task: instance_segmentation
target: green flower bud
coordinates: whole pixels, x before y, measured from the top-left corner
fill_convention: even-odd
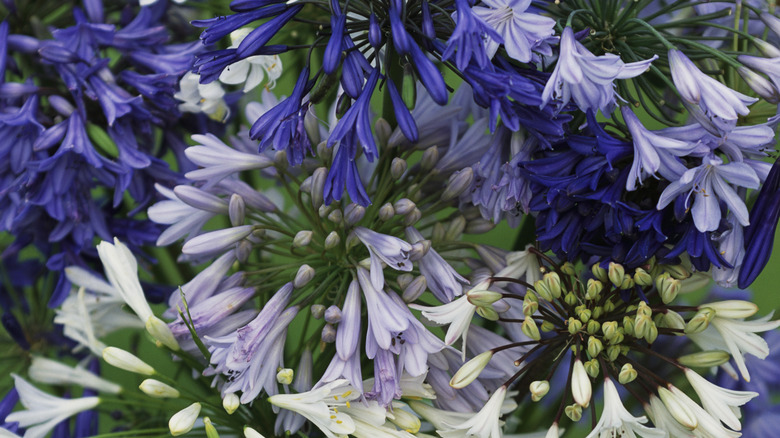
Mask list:
[[[721,350],[711,350],[709,351],[704,351],[682,356],[677,359],[679,363],[685,366],[692,367],[708,368],[721,365],[729,361],[731,357],[729,353]]]
[[[543,279],[547,285],[549,290],[554,299],[560,298],[561,294],[561,282],[560,278],[556,272],[551,272],[544,275]]]
[[[576,404],[571,405],[566,407],[565,412],[566,416],[573,422],[578,422],[582,417],[582,407]]]
[[[625,363],[622,367],[619,374],[618,379],[620,383],[624,385],[633,381],[637,378],[638,373],[637,372],[630,363]]]
[[[547,282],[542,279],[535,282],[534,287],[536,294],[543,299],[549,302],[553,301],[553,297],[548,285],[547,286]]]
[[[648,304],[641,300],[637,308],[637,316],[644,315],[649,317],[652,316],[652,311]]]
[[[587,323],[591,318],[592,313],[590,309],[582,309],[577,312],[578,317],[583,323]]]
[[[203,420],[206,436],[208,438],[220,438],[217,430],[213,424],[209,417],[204,417]]]
[[[602,282],[606,282],[609,278],[607,271],[603,268],[598,265],[600,264],[594,264],[591,268],[592,274],[593,272],[594,277]]]
[[[303,230],[298,232],[294,238],[293,243],[293,247],[304,247],[309,245],[312,239],[312,235],[313,235],[312,231],[307,230]]]
[[[600,372],[600,366],[598,360],[594,358],[585,362],[584,365],[587,374],[593,379],[597,378]]]
[[[450,386],[457,389],[463,388],[473,382],[487,365],[490,361],[493,355],[493,351],[489,350],[476,356],[464,364],[455,374],[450,381]]]
[[[620,286],[620,289],[625,290],[626,290],[630,289],[634,287],[634,283],[633,279],[629,276],[624,276],[623,281]]]
[[[570,292],[569,292],[565,295],[564,299],[565,303],[570,306],[574,306],[578,302],[577,298],[574,293]]]
[[[493,321],[498,321],[499,317],[498,313],[491,307],[477,307],[476,311],[478,315],[488,320]]]
[[[621,352],[621,347],[617,345],[613,345],[608,347],[607,346],[606,353],[608,360],[614,362],[619,356]]]
[[[240,399],[236,394],[232,392],[225,395],[222,402],[223,407],[228,414],[231,415],[239,408],[240,404]]]
[[[582,328],[582,322],[572,317],[568,319],[568,331],[573,335],[579,332]]]
[[[541,331],[546,333],[549,332],[553,331],[555,329],[555,325],[552,323],[548,321],[544,321],[541,325]]]
[[[522,308],[524,316],[528,317],[532,316],[538,309],[539,306],[537,301],[529,300],[527,294],[524,300]]]
[[[673,418],[682,426],[691,430],[698,428],[698,421],[695,413],[692,412],[679,398],[680,397],[663,387],[658,387],[658,393],[662,401]]]
[[[420,418],[408,411],[401,409],[394,409],[392,418],[390,418],[390,421],[402,430],[415,435],[419,430],[421,426],[421,422]]]
[[[623,342],[625,337],[623,328],[618,328],[618,330],[614,336],[610,339],[608,343],[611,345],[617,345]]]
[[[685,330],[685,322],[682,316],[678,313],[668,309],[661,319],[662,325],[664,327],[680,330]]]
[[[289,368],[281,368],[277,373],[276,378],[277,382],[283,385],[288,385],[292,383],[294,374],[293,370]]]
[[[523,322],[521,326],[521,331],[527,336],[532,339],[537,341],[541,339],[540,333],[536,323],[532,318],[526,318]]]
[[[568,262],[564,262],[560,269],[563,273],[567,275],[574,276],[576,275],[576,271],[575,266],[571,263],[567,261]]]
[[[593,336],[589,336],[587,344],[587,351],[590,357],[594,358],[598,357],[603,350],[604,349],[603,344],[600,339]]]
[[[614,286],[619,287],[623,284],[624,274],[625,276],[625,271],[622,265],[610,261],[608,271],[608,276],[609,280]]]
[[[406,160],[397,157],[392,160],[391,167],[391,175],[393,179],[398,180],[406,171],[408,166]]]
[[[681,265],[667,265],[663,268],[668,272],[669,272],[672,277],[679,280],[685,279],[691,276],[691,273],[688,269]]]
[[[466,293],[468,301],[473,305],[479,307],[485,307],[490,306],[494,303],[502,298],[502,293],[493,291],[485,290],[477,290],[471,289]]]
[[[588,300],[595,300],[599,298],[600,294],[604,287],[603,283],[597,280],[593,279],[589,279],[587,285],[585,298]]]
[[[623,320],[623,324],[624,334],[626,334],[630,336],[640,337],[642,336],[636,336],[635,333],[635,318],[633,317],[628,316],[624,316]]]
[[[604,313],[604,308],[600,306],[598,306],[592,309],[592,318],[595,319],[599,319]]]
[[[466,227],[467,223],[466,218],[460,215],[451,221],[446,229],[443,239],[453,241],[460,239]]]
[[[532,382],[529,386],[529,390],[531,394],[531,398],[533,402],[537,402],[543,398],[549,391],[550,387],[549,382],[545,380],[540,381],[536,381]]]
[[[607,315],[615,310],[615,304],[610,300],[608,300],[604,303],[603,308],[604,311]]]
[[[758,306],[754,303],[748,301],[738,300],[728,300],[716,302],[706,304],[705,306],[716,311],[718,317],[732,319],[747,318],[754,315],[758,310]]]
[[[178,398],[180,395],[179,391],[172,387],[164,383],[154,379],[145,379],[138,387],[147,395],[154,398]]]
[[[650,344],[654,343],[658,336],[658,329],[655,323],[651,322],[648,329],[644,335],[644,339]]]
[[[586,330],[588,334],[592,335],[597,334],[601,327],[601,325],[599,322],[594,319],[592,319],[587,323]]]
[[[679,293],[682,285],[680,281],[669,277],[661,282],[661,288],[659,288],[659,294],[662,300],[666,305],[674,301]]]
[[[649,329],[650,325],[653,325],[652,319],[648,316],[644,315],[640,315],[635,318],[634,325],[634,332],[633,336],[637,338],[643,338],[646,334]]]
[[[609,342],[618,332],[618,325],[617,321],[610,321],[602,323],[601,330],[605,337]]]
[[[324,242],[324,246],[326,250],[330,250],[336,247],[341,243],[341,239],[337,231],[331,231],[326,237]]]
[[[636,268],[633,279],[636,284],[645,287],[651,286],[653,284],[652,277],[644,269],[640,268]]]
[[[699,333],[703,331],[707,328],[714,317],[716,312],[712,309],[707,307],[704,307],[699,310],[690,321],[686,324],[685,331],[686,334],[694,334]]]

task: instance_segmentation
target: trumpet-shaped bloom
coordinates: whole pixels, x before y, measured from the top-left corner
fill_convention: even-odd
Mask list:
[[[717,155],[705,156],[701,165],[695,168],[687,170],[678,180],[667,186],[659,198],[657,205],[659,210],[664,208],[679,195],[688,192],[685,204],[688,208],[690,196],[696,194],[691,211],[696,228],[702,232],[715,230],[720,226],[721,214],[719,201],[724,201],[728,206],[731,212],[743,227],[749,224],[749,214],[744,201],[729,184],[726,180],[738,186],[755,189],[759,187],[760,181],[754,170],[745,163],[733,162],[726,164]]]
[[[502,37],[505,50],[510,57],[524,63],[532,61],[534,57],[534,51],[547,55],[553,54],[549,43],[555,41],[554,30],[555,20],[532,12],[528,12],[532,0],[483,0],[480,5],[472,8],[473,12]],[[485,49],[489,58],[494,56],[501,42],[488,36]]]
[[[488,401],[480,411],[467,420],[459,424],[453,425],[447,424],[451,429],[437,432],[445,438],[461,436],[472,436],[482,438],[501,438],[501,425],[500,416],[507,390],[506,386],[501,386],[493,393]]]
[[[567,26],[561,35],[560,54],[556,66],[543,91],[541,108],[545,106],[552,100],[557,100],[561,107],[569,103],[572,98],[579,108],[584,111],[590,109],[594,111],[601,110],[606,116],[611,113],[615,104],[615,93],[613,85],[613,81],[617,79],[629,79],[640,75],[649,68],[650,63],[658,57],[655,55],[652,59],[625,64],[618,55],[610,54],[596,56],[576,40],[572,28]]]
[[[620,396],[610,378],[605,378],[604,385],[604,408],[598,423],[593,430],[586,438],[606,438],[618,436],[634,438],[638,435],[645,438],[663,438],[667,436],[667,432],[642,425],[647,422],[647,417],[634,417],[626,410],[621,401]]]
[[[381,290],[384,286],[384,277],[381,262],[385,263],[393,269],[407,272],[411,271],[413,267],[409,257],[413,246],[399,238],[379,233],[364,227],[356,227],[354,231],[359,240],[368,248],[371,260],[370,273],[371,283],[376,290]]]
[[[738,407],[743,405],[760,394],[756,392],[748,391],[740,391],[723,388],[709,381],[694,371],[686,369],[685,374],[702,403],[704,409],[715,418],[719,419],[730,428],[734,430],[741,430],[740,417]]]

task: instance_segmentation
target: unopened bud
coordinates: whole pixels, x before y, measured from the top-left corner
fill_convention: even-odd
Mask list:
[[[431,146],[424,151],[420,163],[421,169],[424,171],[428,171],[434,168],[436,164],[439,160],[439,152],[437,146]]]
[[[489,306],[501,299],[503,295],[498,292],[481,289],[472,289],[467,292],[467,298],[470,303],[475,306]]]
[[[662,300],[665,304],[669,304],[675,300],[681,289],[681,283],[679,280],[669,277],[662,281],[661,286],[659,290],[659,294]]]
[[[586,328],[587,333],[591,335],[595,335],[600,330],[601,324],[597,321],[595,319],[591,320],[587,323]]]
[[[415,207],[416,209],[416,204],[412,201],[407,198],[403,198],[393,203],[393,207],[397,215],[405,215],[411,212]]]
[[[308,230],[303,230],[298,232],[295,236],[293,240],[293,247],[303,247],[307,246],[311,243],[313,232]]]
[[[590,320],[592,315],[592,311],[590,309],[584,308],[586,309],[581,309],[576,312],[578,319],[583,323],[588,323]]]
[[[421,275],[415,278],[410,275],[409,276],[411,280],[407,283],[405,278],[403,282],[407,284],[403,288],[403,292],[402,297],[404,301],[408,303],[415,301],[424,293],[427,288],[427,281],[425,277]],[[401,282],[401,275],[398,279],[400,286]]]
[[[775,45],[759,39],[755,38],[750,41],[756,46],[763,56],[770,58],[776,58],[780,57],[780,49],[774,46]],[[744,62],[743,60],[739,62]]]
[[[564,301],[567,305],[571,306],[575,306],[578,302],[578,299],[576,295],[572,292],[568,292],[564,297]]]
[[[327,217],[329,221],[333,222],[335,224],[340,224],[343,220],[343,214],[342,210],[338,209],[335,209],[329,213]]]
[[[541,339],[540,333],[537,325],[535,321],[531,318],[525,318],[521,326],[521,331],[529,338],[537,341]]]
[[[411,226],[417,223],[422,217],[422,211],[415,207],[412,211],[405,216],[404,215],[403,221],[404,225],[409,226]]]
[[[277,382],[283,385],[288,385],[292,383],[294,375],[294,371],[289,368],[281,368],[277,373],[276,378]]]
[[[206,435],[207,438],[220,438],[217,430],[213,424],[209,417],[204,417],[203,421]]]
[[[240,399],[236,394],[231,392],[225,395],[222,401],[222,405],[226,412],[231,415],[239,408],[240,404]]]
[[[332,210],[332,206],[330,205],[321,205],[318,210],[318,215],[319,217],[325,219]]]
[[[344,219],[346,224],[350,225],[354,225],[364,218],[366,212],[365,207],[354,203],[350,203],[345,209],[344,214]]]
[[[531,398],[533,402],[537,402],[543,398],[549,391],[550,387],[549,382],[545,380],[540,381],[536,381],[532,382],[529,386],[529,390],[531,394]]]
[[[448,201],[458,197],[470,187],[473,181],[474,177],[473,169],[471,167],[467,167],[462,170],[454,173],[450,178],[442,194],[441,199],[443,201]]]
[[[678,362],[684,366],[702,368],[707,368],[719,366],[729,361],[731,357],[729,353],[721,350],[712,350],[710,351],[703,351],[682,356],[678,358]]]
[[[168,325],[156,316],[149,316],[145,324],[145,327],[147,331],[153,338],[173,351],[178,351],[180,347],[172,332]]]
[[[672,277],[679,280],[687,279],[691,276],[691,272],[686,268],[682,265],[665,265],[664,268],[667,272],[669,272]]]
[[[483,219],[477,219],[468,222],[466,227],[464,231],[467,234],[483,234],[495,228],[495,223],[491,221]]]
[[[543,279],[547,284],[552,297],[556,299],[561,297],[561,281],[559,275],[555,272],[551,272],[544,275]]]
[[[318,319],[322,319],[324,315],[325,309],[326,309],[324,305],[320,304],[315,304],[310,307],[311,314],[313,318]]]
[[[378,215],[380,220],[385,221],[392,219],[395,215],[395,211],[393,206],[389,203],[385,203],[379,210]]]
[[[577,333],[582,329],[582,325],[583,325],[581,321],[573,317],[569,317],[567,325],[569,333],[573,335]]]
[[[405,273],[398,275],[397,280],[400,289],[404,289],[415,279],[414,275],[406,273]]]
[[[636,317],[624,316],[623,321],[623,330],[626,335],[633,336],[638,338],[642,338],[643,333],[636,335],[636,330],[635,323]]]
[[[552,293],[550,292],[548,284],[543,280],[537,280],[534,284],[534,289],[537,295],[544,300],[549,302],[553,300]]]
[[[201,411],[201,404],[196,402],[178,412],[171,417],[169,421],[169,428],[171,435],[176,436],[185,434],[192,429]]]
[[[682,316],[678,313],[671,310],[667,310],[663,315],[661,321],[664,327],[679,330],[684,330],[685,326],[685,322]]]
[[[638,306],[637,307],[637,316],[643,315],[648,317],[652,316],[652,310],[649,306],[645,301],[640,301]]]
[[[446,231],[443,224],[440,222],[436,222],[433,227],[432,231],[432,235],[431,239],[438,242],[444,240]],[[462,226],[465,228],[465,218]]]
[[[383,118],[379,118],[375,123],[375,132],[380,144],[387,145],[388,141],[392,134],[392,128],[387,120]]]
[[[286,150],[279,150],[274,153],[274,155],[273,160],[276,166],[282,167],[286,167],[290,164],[288,164],[287,154]]]
[[[622,367],[619,374],[618,379],[620,383],[624,385],[633,381],[637,378],[638,374],[637,372],[630,363],[625,363]]]
[[[124,350],[114,347],[108,347],[103,350],[102,356],[104,360],[112,366],[134,373],[151,376],[155,373],[155,369],[150,366],[134,355]]]
[[[332,156],[333,152],[333,148],[327,146],[327,141],[322,141],[317,144],[317,155],[321,161],[328,161]]]
[[[481,373],[490,361],[493,355],[493,351],[489,350],[476,356],[464,364],[455,374],[450,381],[450,386],[457,389],[463,388],[473,382]]]
[[[180,396],[180,392],[174,388],[164,383],[154,379],[146,379],[139,385],[139,389],[152,398],[177,398]]]
[[[619,356],[621,352],[621,349],[619,345],[612,345],[606,348],[606,354],[609,361],[614,362]]]
[[[443,239],[454,241],[460,240],[461,236],[465,230],[467,222],[465,217],[461,215],[457,215],[449,224],[443,237]]]
[[[602,324],[601,329],[604,336],[608,341],[615,337],[618,331],[618,321],[607,321]]]
[[[587,287],[585,297],[588,300],[595,300],[599,298],[600,294],[603,289],[603,283],[597,280],[593,279],[589,279],[587,283]]]
[[[574,265],[570,262],[566,261],[568,262],[564,262],[561,266],[560,269],[563,273],[567,275],[572,276],[576,275],[576,269]]]
[[[408,166],[406,160],[397,157],[392,160],[391,167],[391,174],[393,179],[397,180],[403,176],[406,171]]]
[[[419,430],[421,426],[421,421],[419,417],[403,409],[394,409],[392,412],[392,417],[389,418],[391,422],[397,426],[402,430],[415,435]]]
[[[323,205],[324,197],[323,189],[327,176],[328,170],[324,167],[320,167],[315,170],[312,175],[312,179],[310,191],[311,203],[314,209],[317,210]]]
[[[651,286],[653,282],[651,276],[644,269],[640,268],[636,268],[635,270],[633,279],[636,284],[643,287]]]
[[[624,274],[625,276],[625,271],[622,265],[613,262],[609,262],[608,277],[610,281],[614,286],[619,287],[623,284]]]
[[[530,294],[527,293],[523,301],[523,305],[522,307],[523,313],[526,317],[530,317],[532,315],[537,311],[539,306],[538,301],[539,300],[529,299]]]
[[[690,321],[686,324],[685,331],[686,334],[695,334],[704,331],[715,316],[715,312],[712,308],[704,307],[699,310]]]
[[[582,417],[582,407],[577,404],[573,404],[565,407],[565,412],[566,416],[573,422],[579,422]]]
[[[233,193],[230,198],[228,211],[231,224],[234,227],[240,226],[244,224],[245,214],[245,203],[243,197],[235,193]]]
[[[753,316],[758,310],[758,306],[754,303],[742,300],[728,300],[724,301],[714,302],[704,305],[707,307],[717,312],[717,316],[721,318],[734,319],[747,318]]]
[[[609,277],[607,271],[598,264],[593,264],[591,270],[595,278],[602,282],[605,282],[609,280]]]
[[[317,149],[321,159],[325,159],[322,155],[319,150],[320,149],[319,145],[326,143],[321,141],[320,128],[320,123],[314,110],[314,106],[310,106],[304,116],[304,128],[309,140],[312,145],[318,145]]]
[[[587,374],[592,378],[597,378],[600,372],[600,366],[598,360],[594,358],[585,362],[583,364]]]
[[[478,315],[488,320],[493,321],[497,321],[499,318],[498,312],[491,307],[477,307],[476,311]]]
[[[315,277],[316,272],[313,268],[306,264],[300,266],[298,270],[294,279],[293,284],[294,288],[299,289],[303,287],[311,281]]]
[[[691,411],[683,401],[676,395],[664,387],[658,387],[658,393],[661,400],[666,407],[668,411],[677,422],[684,427],[694,431],[698,426],[698,421],[695,413]]]
[[[646,331],[644,335],[644,338],[647,343],[650,344],[654,343],[658,336],[658,329],[655,323],[651,322],[648,329]]]
[[[412,249],[409,253],[409,260],[413,262],[417,261],[423,258],[427,254],[431,247],[431,240],[422,240],[412,244]]]
[[[335,305],[330,305],[326,310],[324,316],[325,321],[330,324],[337,324],[341,321],[342,313],[339,307]]]
[[[541,325],[541,331],[547,333],[552,331],[556,328],[554,324],[550,322],[545,320]]]
[[[591,358],[597,358],[604,348],[601,340],[591,335],[588,339],[587,347],[587,351]]]
[[[323,328],[321,332],[321,341],[327,343],[331,343],[335,342],[336,336],[336,329],[330,324],[326,324]]]
[[[330,250],[340,245],[341,239],[337,231],[331,231],[326,237],[324,242],[324,246],[326,250]]]
[[[592,394],[592,387],[590,379],[581,361],[578,359],[574,362],[572,374],[571,388],[572,396],[576,404],[586,408],[589,406],[590,401]]]
[[[651,317],[644,315],[640,315],[635,318],[634,323],[633,331],[636,338],[643,338],[653,323]]]
[[[244,431],[244,437],[247,438],[265,438],[264,436],[254,429],[248,426],[244,426],[243,433]]]

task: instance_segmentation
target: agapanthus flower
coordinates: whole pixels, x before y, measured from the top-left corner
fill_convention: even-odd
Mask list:
[[[531,2],[527,0],[487,0],[472,8],[473,12],[498,33],[502,38],[502,42],[489,37],[485,50],[489,58],[493,57],[502,43],[509,57],[521,62],[529,62],[536,58],[535,52],[548,56],[552,54],[551,45],[555,40],[553,27],[555,23],[553,19],[530,11]]]

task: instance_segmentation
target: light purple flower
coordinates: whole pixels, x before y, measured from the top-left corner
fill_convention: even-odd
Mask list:
[[[376,348],[369,350],[369,343],[381,349],[389,349],[396,335],[409,327],[409,319],[404,316],[404,308],[397,306],[393,300],[384,292],[373,287],[368,271],[358,266],[358,279],[365,298],[368,315],[367,351],[369,359],[373,359]]]
[[[250,154],[233,149],[211,134],[202,135],[196,134],[191,137],[200,145],[188,147],[185,151],[186,156],[194,163],[203,168],[188,172],[185,176],[192,180],[200,180],[207,181],[211,184],[233,174],[243,171],[268,168],[273,165],[273,160],[266,156],[258,153]]]
[[[652,59],[625,64],[618,55],[610,54],[596,56],[575,39],[572,27],[566,27],[561,35],[560,53],[556,66],[543,91],[541,108],[545,106],[552,100],[558,100],[560,107],[565,106],[572,98],[581,110],[601,110],[604,115],[610,115],[615,105],[615,94],[613,81],[617,79],[629,79],[640,75],[648,69],[652,61],[656,59],[657,54]]]
[[[235,251],[228,251],[213,262],[189,281],[181,287],[181,292],[177,290],[171,293],[168,303],[170,308],[162,315],[171,319],[177,316],[179,308],[184,309],[184,304],[182,298],[182,292],[188,304],[191,308],[214,294],[223,278],[235,261]]]
[[[632,191],[636,189],[637,179],[641,185],[646,176],[654,176],[657,172],[664,178],[670,181],[677,180],[687,169],[683,163],[675,157],[686,156],[697,148],[697,144],[666,137],[650,131],[645,128],[630,108],[622,106],[621,110],[623,117],[632,136],[634,151],[634,157],[629,175],[626,182],[626,189]]]
[[[532,61],[535,56],[532,52],[538,52],[548,56],[552,55],[550,43],[555,41],[554,32],[555,19],[527,12],[532,0],[482,0],[481,5],[472,7],[473,12],[498,33],[503,39],[503,44],[508,55],[512,58],[524,63]],[[487,56],[492,58],[498,49],[500,42],[488,36],[486,46]]]
[[[193,237],[198,235],[203,227],[215,214],[209,211],[200,210],[189,205],[180,200],[173,190],[168,189],[161,185],[155,184],[157,191],[168,199],[159,202],[149,207],[148,212],[149,218],[154,222],[162,224],[171,225],[161,233],[156,242],[157,246],[166,246],[186,236]]]
[[[690,196],[696,194],[691,211],[696,227],[700,232],[713,231],[719,227],[721,216],[719,201],[723,200],[739,223],[745,226],[749,225],[748,211],[743,199],[738,195],[726,180],[737,186],[755,189],[759,187],[760,182],[754,170],[745,163],[733,162],[726,164],[716,155],[705,156],[701,165],[695,168],[687,170],[678,180],[673,182],[664,190],[659,199],[657,206],[659,210],[665,207],[679,195],[688,192],[685,203],[688,208],[690,201]]]
[[[420,272],[425,278],[428,286],[438,300],[443,303],[447,303],[453,300],[453,298],[462,294],[462,285],[470,283],[463,277],[432,248],[418,261]],[[422,234],[413,227],[406,227],[406,236],[410,243],[415,243],[424,240]]]
[[[720,82],[701,72],[691,60],[678,50],[669,50],[668,55],[672,78],[683,100],[690,104],[699,105],[708,119],[721,129],[728,130],[732,129],[739,115],[746,115],[750,112],[747,106],[759,100],[733,90]]]
[[[181,309],[188,323],[187,325],[180,316],[168,326],[176,337],[187,337],[191,336],[188,325],[198,333],[202,330],[210,327],[238,310],[250,299],[254,296],[255,288],[246,288],[234,287],[226,290],[216,295],[210,297],[194,305],[188,305],[189,316],[186,309]]]
[[[408,272],[412,270],[412,263],[408,258],[413,246],[399,238],[375,232],[364,227],[356,227],[354,231],[359,240],[368,248],[371,261],[370,271],[372,284],[375,289],[381,290],[384,285],[384,278],[381,263],[382,261],[392,268],[396,270]]]

